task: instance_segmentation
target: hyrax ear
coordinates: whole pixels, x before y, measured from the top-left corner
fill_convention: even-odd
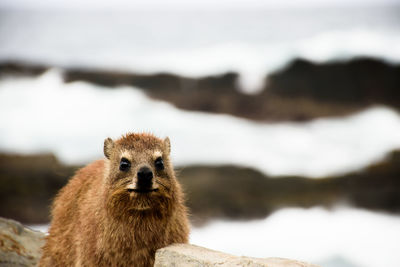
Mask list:
[[[104,145],[104,154],[107,159],[110,159],[112,148],[113,150],[114,144],[114,143],[112,139],[111,138],[107,138],[106,140],[105,138]]]
[[[170,140],[169,137],[166,137],[164,140],[164,145],[165,151],[169,154],[170,154],[171,148]]]

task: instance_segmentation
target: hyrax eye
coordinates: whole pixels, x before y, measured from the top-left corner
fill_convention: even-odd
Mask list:
[[[164,170],[164,166],[163,159],[160,157],[158,157],[155,161],[155,163],[154,163],[157,170]]]
[[[122,171],[128,171],[130,169],[131,165],[130,161],[129,160],[125,158],[121,158],[119,169]]]

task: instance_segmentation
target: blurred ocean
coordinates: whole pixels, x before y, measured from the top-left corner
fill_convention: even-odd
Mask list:
[[[210,10],[202,8],[176,9],[172,8],[66,9],[21,8],[15,9],[0,8],[0,61],[17,60],[63,67],[78,67],[115,69],[145,73],[168,72],[195,77],[233,71],[239,72],[242,91],[251,93],[259,90],[266,76],[295,58],[300,57],[319,62],[363,56],[377,57],[390,62],[400,63],[400,4],[383,6],[357,6],[322,8],[222,8]],[[400,148],[400,116],[397,111],[383,106],[375,106],[356,114],[344,117],[318,119],[302,123],[261,123],[230,116],[180,110],[168,103],[151,99],[136,88],[126,86],[110,90],[84,82],[64,83],[58,70],[52,69],[38,77],[8,77],[0,80],[0,152],[29,153],[52,152],[65,163],[82,164],[101,157],[103,140],[108,136],[115,138],[128,131],[149,131],[159,136],[170,136],[175,165],[202,164],[208,165],[233,164],[252,167],[270,175],[299,175],[318,177],[359,170],[385,157],[389,152]],[[325,267],[399,267],[398,241],[400,237],[399,216],[348,208],[327,211],[320,208],[308,209],[282,209],[263,220],[247,222],[214,222],[203,228],[194,228],[190,242],[234,254],[261,257],[286,257],[309,261]]]
[[[102,157],[103,140],[108,136],[118,138],[123,132],[148,131],[162,137],[169,136],[172,142],[172,154],[175,165],[202,164],[214,165],[223,164],[231,164],[255,168],[269,175],[302,175],[310,177],[318,177],[356,171],[382,159],[391,151],[400,148],[400,115],[392,109],[381,106],[373,107],[357,114],[344,117],[318,119],[303,123],[282,122],[278,123],[260,123],[231,116],[181,110],[168,103],[151,99],[136,88],[126,86],[110,90],[85,82],[64,83],[61,74],[56,70],[51,70],[36,78],[9,78],[0,81],[0,150],[12,153],[30,153],[51,152],[64,162],[70,164],[83,164]]]
[[[320,62],[333,59],[344,59],[359,55],[379,57],[391,62],[400,62],[400,5],[364,7],[359,6],[345,7],[284,9],[246,8],[207,9],[203,8],[176,8],[108,9],[57,9],[53,10],[39,9],[0,9],[0,60],[13,60],[30,61],[61,66],[84,66],[98,68],[111,68],[148,73],[164,71],[195,77],[229,71],[238,71],[241,75],[241,84],[244,91],[253,92],[259,88],[267,74],[283,66],[295,57],[301,57]]]
[[[276,212],[266,219],[247,222],[216,221],[204,228],[194,229],[191,235],[191,242],[217,250],[221,250],[239,256],[243,255],[257,257],[274,257],[293,258],[318,264],[322,267],[396,267],[400,265],[400,256],[395,252],[398,248],[398,241],[400,237],[400,218],[398,217],[350,208],[339,208],[329,211],[317,207],[308,210],[293,208],[282,209]]]

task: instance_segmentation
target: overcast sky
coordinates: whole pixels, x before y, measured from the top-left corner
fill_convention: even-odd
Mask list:
[[[286,8],[295,7],[314,7],[349,6],[362,6],[377,5],[400,4],[400,0],[315,0],[148,0],[146,1],[132,0],[50,0],[0,0],[0,7],[27,8],[125,8],[138,8],[136,7],[149,8],[155,7],[164,8],[201,8],[214,9],[232,7],[247,7],[251,8],[268,7]]]

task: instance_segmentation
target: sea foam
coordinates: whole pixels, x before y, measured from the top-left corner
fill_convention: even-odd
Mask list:
[[[152,100],[139,89],[128,86],[110,89],[83,82],[64,83],[58,70],[51,70],[37,78],[11,78],[0,81],[0,150],[17,153],[54,152],[64,163],[83,164],[102,156],[103,140],[107,137],[117,138],[124,133],[145,131],[152,132],[161,137],[170,136],[172,144],[172,154],[175,165],[204,164],[214,165],[223,164],[232,164],[251,167],[271,175],[303,175],[311,177],[318,177],[358,170],[384,158],[387,153],[400,147],[400,115],[392,109],[381,106],[372,107],[357,114],[341,118],[325,118],[303,123],[260,123],[227,115],[210,114],[181,110],[165,102]]]

